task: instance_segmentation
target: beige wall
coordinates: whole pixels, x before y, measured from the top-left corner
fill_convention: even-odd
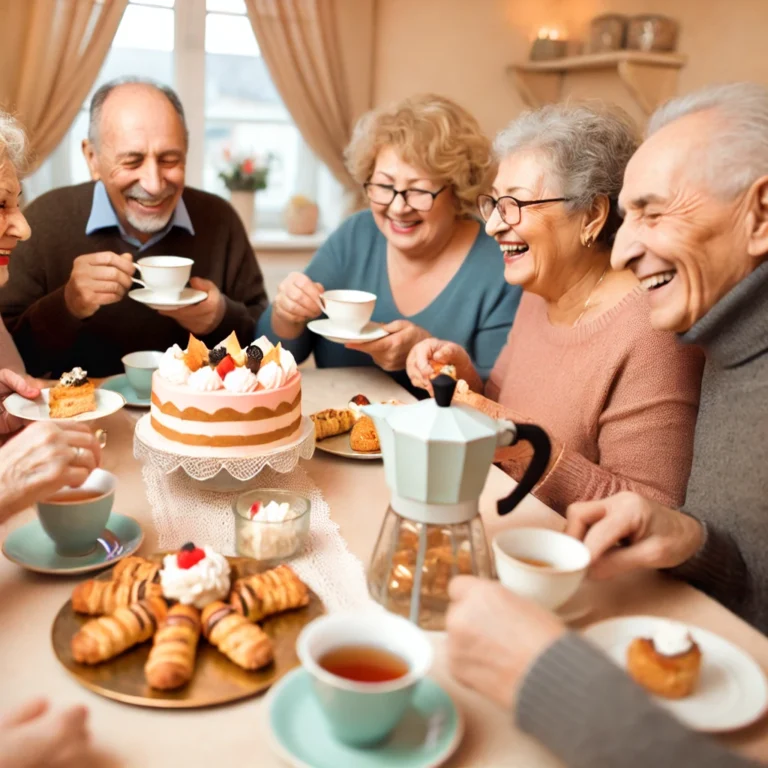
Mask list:
[[[570,36],[584,38],[590,18],[607,11],[626,13],[659,12],[675,18],[682,26],[678,49],[690,59],[680,75],[681,93],[711,82],[750,79],[768,83],[768,0],[377,0],[374,97],[377,104],[428,90],[452,97],[474,113],[488,132],[494,133],[524,107],[505,69],[508,65],[526,60],[532,32],[542,26],[565,24]],[[623,89],[599,76],[581,83],[596,96],[623,97]]]

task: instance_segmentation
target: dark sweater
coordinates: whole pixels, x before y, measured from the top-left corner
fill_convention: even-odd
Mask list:
[[[76,257],[104,250],[137,255],[137,247],[122,239],[117,226],[85,235],[85,231],[92,204],[94,183],[88,183],[51,191],[32,202],[24,212],[33,231],[31,239],[18,245],[10,262],[10,281],[0,292],[0,311],[30,374],[59,376],[61,372],[80,365],[92,376],[101,377],[123,372],[121,356],[136,350],[164,350],[175,343],[185,348],[189,333],[175,321],[125,296],[120,302],[100,308],[92,317],[80,321],[68,312],[63,293]],[[220,197],[187,187],[182,194],[196,234],[174,227],[159,242],[142,251],[139,257],[170,254],[194,259],[192,275],[213,281],[226,297],[227,311],[219,327],[202,340],[211,347],[234,330],[243,344],[254,337],[256,322],[268,304],[263,278],[243,226],[232,207]]]

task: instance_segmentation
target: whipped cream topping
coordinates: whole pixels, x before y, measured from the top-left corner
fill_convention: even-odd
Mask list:
[[[226,375],[223,384],[225,389],[230,392],[237,393],[244,393],[251,392],[256,390],[259,382],[257,376],[245,367],[236,368]]]
[[[62,386],[79,386],[83,384],[87,381],[87,372],[79,367],[75,367],[69,372],[63,373],[59,380],[59,384]]]
[[[191,372],[185,362],[184,353],[178,345],[176,344],[166,350],[161,359],[158,368],[158,375],[170,382],[179,385],[187,383]]]
[[[187,569],[179,569],[176,554],[164,556],[163,567],[160,573],[160,580],[164,596],[168,599],[176,600],[185,605],[192,605],[201,610],[210,603],[216,600],[225,600],[230,590],[230,566],[225,557],[206,545],[204,549],[206,557]]]
[[[364,407],[360,405],[351,400],[346,407],[352,412],[354,420],[357,421],[364,415],[361,409]]]
[[[276,362],[272,361],[261,367],[257,375],[258,383],[262,389],[275,389],[280,387],[284,384],[286,379],[283,369]]]
[[[275,347],[269,340],[266,336],[261,336],[253,342],[253,343],[260,348],[265,356]]]
[[[210,392],[222,389],[224,385],[220,376],[214,369],[205,365],[198,370],[190,374],[187,383],[189,387],[197,391],[204,392]]]
[[[657,629],[652,638],[653,646],[658,653],[665,656],[675,656],[686,653],[692,648],[693,641],[687,627],[684,625],[673,622],[666,622]]]
[[[273,500],[264,506],[251,518],[256,524],[238,526],[238,553],[261,560],[270,560],[276,558],[285,558],[294,554],[301,544],[301,522],[287,502],[279,503]]]
[[[296,373],[298,369],[295,358],[291,352],[281,346],[280,351],[280,364],[283,371],[286,382],[292,378]]]

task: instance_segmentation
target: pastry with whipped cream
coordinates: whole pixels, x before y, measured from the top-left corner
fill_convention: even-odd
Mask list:
[[[675,622],[663,622],[651,637],[634,639],[627,648],[627,671],[636,682],[652,693],[667,699],[680,699],[691,695],[695,689],[700,675],[702,656],[700,649],[685,626]]]
[[[227,598],[230,590],[230,565],[226,558],[208,546],[200,548],[190,542],[184,545],[179,552],[166,555],[163,560],[163,566],[160,572],[160,582],[164,598],[203,610],[210,603]]]
[[[279,344],[275,346],[264,336],[243,348],[233,333],[211,349],[191,334],[185,351],[176,345],[166,350],[153,377],[150,420],[154,430],[170,441],[198,448],[225,448],[234,455],[254,455],[295,441],[301,433],[301,377],[294,356]]]

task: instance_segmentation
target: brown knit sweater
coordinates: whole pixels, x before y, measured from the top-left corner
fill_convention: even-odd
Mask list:
[[[10,281],[0,292],[0,312],[31,375],[57,375],[78,365],[97,378],[123,372],[121,356],[136,350],[164,350],[175,343],[185,348],[189,333],[175,321],[125,296],[120,302],[100,308],[92,317],[80,321],[68,312],[64,299],[64,287],[69,278],[74,260],[81,255],[100,251],[129,252],[137,259],[137,248],[123,240],[116,226],[85,235],[92,203],[94,186],[93,182],[51,191],[32,202],[25,211],[33,233],[31,239],[18,245],[10,261]],[[226,297],[226,313],[219,327],[203,340],[211,347],[234,330],[244,344],[253,338],[256,321],[268,304],[262,274],[239,218],[229,204],[217,196],[187,187],[182,194],[196,234],[174,227],[161,241],[142,251],[139,257],[169,254],[193,258],[192,275],[213,281]]]
[[[692,449],[704,356],[697,348],[680,345],[673,334],[654,331],[650,326],[649,311],[643,293],[637,288],[619,303],[589,323],[570,328],[550,324],[544,299],[525,292],[513,326],[486,386],[486,396],[544,428],[564,446],[551,470],[533,493],[545,503],[562,513],[571,502],[603,498],[623,490],[632,490],[676,508],[683,503],[692,460]],[[517,479],[518,467],[514,462],[504,467]]]

